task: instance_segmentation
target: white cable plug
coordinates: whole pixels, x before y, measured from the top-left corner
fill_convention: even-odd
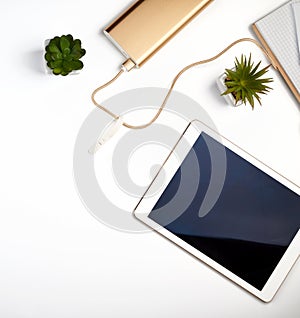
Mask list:
[[[121,127],[123,123],[123,121],[122,117],[117,118],[119,119],[114,119],[114,120],[107,129],[103,132],[101,134],[98,138],[96,142],[93,146],[91,146],[88,152],[92,155],[96,154],[96,153],[101,147],[106,142],[114,136]]]

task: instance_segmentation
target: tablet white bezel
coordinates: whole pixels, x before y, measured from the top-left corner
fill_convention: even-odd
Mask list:
[[[191,149],[201,133],[204,132],[225,146],[287,187],[299,195],[300,195],[300,190],[299,186],[293,183],[240,148],[199,121],[195,121],[190,123],[171,152],[158,173],[139,202],[134,211],[134,215],[138,219],[182,248],[194,256],[219,272],[257,297],[265,302],[270,302],[273,298],[299,256],[300,250],[300,229],[266,284],[261,291],[257,289],[216,262],[190,245],[149,218],[148,217],[160,197],[165,190],[190,149],[186,150],[181,162],[176,161],[179,164],[174,164],[175,160],[170,160],[175,155],[176,151],[183,139],[191,145]],[[157,187],[156,181],[160,179],[158,177],[162,170],[166,176],[164,186],[154,195],[147,197],[147,193],[154,187]]]

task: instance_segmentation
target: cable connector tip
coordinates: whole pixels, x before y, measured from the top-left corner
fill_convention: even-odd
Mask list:
[[[118,117],[120,118],[115,119],[107,129],[103,132],[101,134],[98,138],[95,144],[91,147],[90,148],[88,152],[92,155],[96,154],[97,152],[103,145],[105,143],[115,135],[123,124],[123,120],[122,117]]]
[[[133,59],[128,58],[130,59],[128,59],[123,63],[121,68],[122,68],[123,71],[128,72],[137,66],[136,65],[132,60]]]

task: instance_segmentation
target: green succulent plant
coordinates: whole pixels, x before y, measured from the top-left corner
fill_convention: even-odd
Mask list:
[[[235,98],[236,104],[240,101],[245,105],[247,101],[251,106],[254,110],[254,104],[256,99],[261,106],[261,99],[260,94],[267,94],[272,88],[266,85],[267,84],[273,82],[273,78],[262,78],[268,71],[270,65],[260,70],[259,69],[261,62],[261,60],[255,67],[253,62],[252,62],[251,53],[248,59],[245,55],[242,55],[240,60],[235,59],[235,65],[234,69],[226,69],[225,75],[226,73],[225,84],[227,89],[222,95],[232,94]]]
[[[53,74],[66,76],[73,71],[82,69],[84,65],[80,59],[84,56],[86,52],[81,46],[81,42],[78,38],[74,40],[72,35],[63,35],[59,37],[57,36],[50,40],[49,44],[46,47],[45,59],[47,62],[47,66],[52,70]]]

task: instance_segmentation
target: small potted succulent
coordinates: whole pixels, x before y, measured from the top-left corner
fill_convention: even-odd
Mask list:
[[[218,85],[221,92],[223,96],[230,100],[233,105],[236,106],[249,103],[254,110],[255,99],[261,104],[261,98],[259,95],[263,94],[267,94],[272,88],[266,85],[269,83],[273,82],[273,78],[262,78],[269,70],[270,65],[266,67],[259,70],[261,60],[255,67],[253,62],[252,62],[251,53],[248,59],[245,55],[242,55],[240,60],[235,59],[235,67],[232,69],[226,69],[224,74],[222,74],[218,80]]]
[[[47,63],[47,67],[52,74],[65,76],[71,73],[75,73],[83,68],[83,64],[80,59],[84,56],[86,52],[81,46],[81,42],[78,38],[74,40],[72,35],[67,35],[57,36],[49,40],[45,41],[45,50],[46,52],[44,56]]]

